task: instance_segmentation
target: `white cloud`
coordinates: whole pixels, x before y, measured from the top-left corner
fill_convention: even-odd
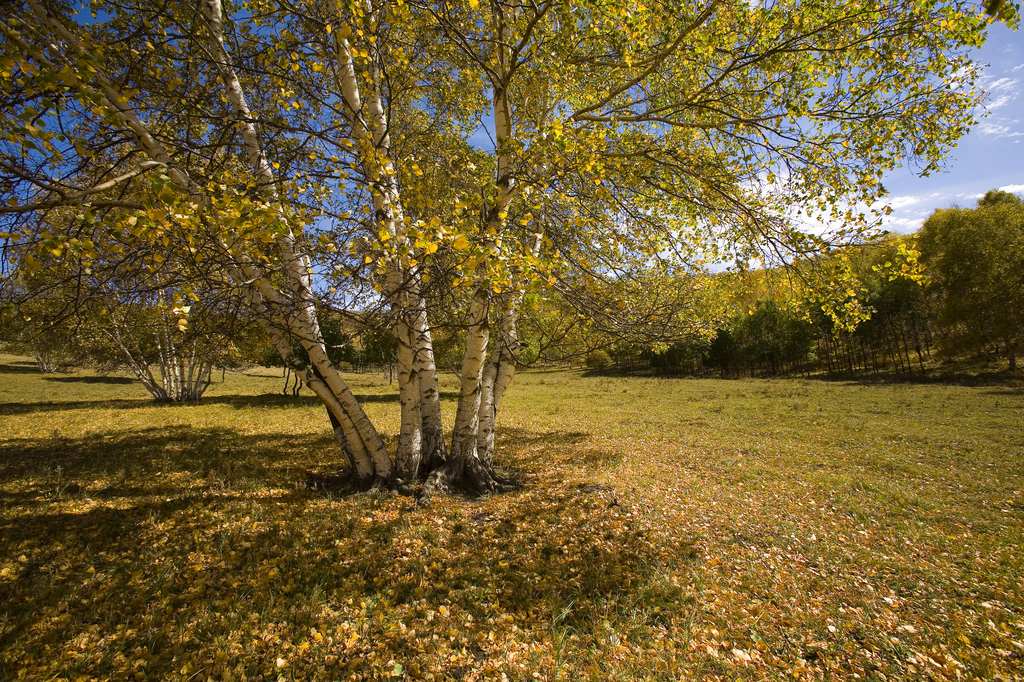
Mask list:
[[[989,76],[981,77],[980,84],[988,97],[988,101],[984,103],[985,114],[976,127],[980,134],[998,138],[1024,136],[1024,133],[1018,132],[1019,119],[1011,119],[1006,116],[999,116],[1000,110],[1019,99],[1021,80],[1016,78]],[[1011,110],[1018,108],[1012,105]]]
[[[985,107],[990,111],[1000,108],[1013,101],[1016,97],[1016,93],[1000,93],[993,96],[993,99]]]
[[[1005,77],[1000,77],[991,84],[986,86],[986,90],[993,91],[1008,88],[1015,84],[1018,80]]]
[[[915,204],[922,202],[922,197],[912,196],[901,196],[899,197],[893,197],[886,201],[882,201],[894,209],[898,209]]]
[[[997,137],[1015,137],[1021,135],[1021,133],[1014,131],[1009,125],[998,123],[994,121],[983,121],[978,126],[978,130],[981,134],[988,135],[993,135]]]
[[[1008,185],[1000,187],[999,190],[1012,193],[1019,193],[1024,192],[1024,184],[1017,184],[1013,185]]]
[[[1018,94],[1017,86],[1019,80],[1004,77],[998,79],[992,83],[983,86],[986,91],[990,95],[991,99],[986,105],[988,112],[1002,107],[1014,100]]]

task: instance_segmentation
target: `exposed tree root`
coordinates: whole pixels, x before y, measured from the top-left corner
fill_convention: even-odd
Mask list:
[[[519,488],[520,484],[513,479],[498,474],[492,467],[485,465],[475,458],[466,460],[449,462],[431,472],[427,477],[419,494],[417,502],[420,507],[429,506],[435,494],[447,495],[468,494],[477,497],[495,493],[508,492]]]
[[[516,490],[522,486],[516,479],[500,474],[491,467],[483,464],[474,458],[466,462],[461,461],[447,462],[432,471],[422,483],[395,478],[371,477],[359,477],[349,472],[331,475],[308,473],[306,483],[307,489],[327,492],[336,496],[347,496],[376,491],[387,491],[391,493],[414,498],[419,507],[428,507],[435,495],[465,495],[476,497]]]

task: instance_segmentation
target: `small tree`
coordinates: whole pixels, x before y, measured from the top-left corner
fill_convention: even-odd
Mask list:
[[[611,359],[608,353],[604,350],[600,349],[596,349],[588,353],[586,357],[585,364],[588,369],[602,370],[607,368],[611,363]]]

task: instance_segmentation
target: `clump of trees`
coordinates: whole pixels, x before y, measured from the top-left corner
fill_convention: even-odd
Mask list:
[[[915,237],[889,241],[860,251],[858,268],[864,275],[863,300],[872,310],[871,318],[852,331],[838,328],[822,315],[816,318],[818,329],[817,356],[824,369],[831,371],[876,371],[885,366],[904,373],[924,371],[929,360],[953,362],[966,357],[1005,358],[1010,371],[1016,370],[1024,313],[1024,297],[1020,295],[1024,266],[1024,208],[1018,196],[993,189],[978,201],[976,209],[958,208],[936,210]],[[900,248],[906,250],[912,241],[919,251],[920,283],[892,271]]]
[[[920,248],[930,279],[928,290],[935,303],[936,317],[942,329],[940,345],[947,354],[973,351],[987,358],[993,348],[1002,350],[1008,359],[1010,369],[1015,370],[1024,327],[1024,204],[1018,196],[994,190],[987,193],[974,209],[948,209],[937,211],[926,221],[920,233]]]

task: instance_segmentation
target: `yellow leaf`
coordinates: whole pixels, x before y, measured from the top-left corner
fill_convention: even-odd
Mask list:
[[[479,6],[479,0],[469,0],[469,4],[472,9],[477,9]]]
[[[470,244],[464,235],[460,235],[453,241],[453,248],[457,250],[464,250],[469,248]]]

